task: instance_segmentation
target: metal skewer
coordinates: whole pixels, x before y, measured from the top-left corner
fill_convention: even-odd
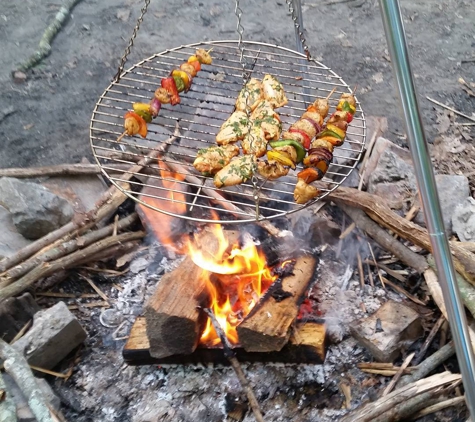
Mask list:
[[[475,418],[475,362],[468,331],[464,308],[459,293],[448,241],[445,232],[435,179],[418,105],[402,20],[400,8],[397,0],[380,0],[383,21],[390,54],[405,118],[409,143],[429,234],[444,299],[465,389],[466,402],[471,415]]]

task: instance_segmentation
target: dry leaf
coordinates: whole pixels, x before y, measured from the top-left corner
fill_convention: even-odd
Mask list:
[[[384,79],[383,80],[383,76],[382,72],[378,72],[372,76],[372,80],[377,84],[382,83]]]

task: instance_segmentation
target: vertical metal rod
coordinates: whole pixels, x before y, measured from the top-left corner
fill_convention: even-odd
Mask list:
[[[475,362],[468,331],[464,308],[461,302],[449,246],[445,231],[434,174],[416,97],[413,75],[411,70],[402,18],[398,0],[380,0],[383,21],[388,45],[405,119],[408,138],[427,226],[450,325],[465,389],[466,402],[472,417],[475,418]]]
[[[296,44],[297,51],[303,54],[306,54],[301,40],[299,35],[299,31],[304,32],[303,19],[301,0],[292,0],[293,7],[296,15],[299,28],[294,27],[295,32]],[[308,104],[310,92],[308,87],[304,87],[303,90],[305,95],[302,98],[304,102],[305,108],[310,104]],[[301,68],[302,75],[306,74],[306,69],[303,65]],[[300,59],[301,63],[307,62],[305,59]]]

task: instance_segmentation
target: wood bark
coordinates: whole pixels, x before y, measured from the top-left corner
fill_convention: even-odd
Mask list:
[[[234,347],[233,350],[238,360],[242,362],[273,362],[293,364],[297,363],[320,364],[324,362],[328,342],[324,321],[304,321],[295,323],[295,328],[286,346],[278,352],[247,352],[239,346]],[[230,363],[224,358],[222,347],[207,348],[198,346],[194,352],[188,355],[175,355],[162,358],[153,358],[150,354],[150,343],[146,331],[146,321],[144,317],[138,317],[133,325],[123,351],[123,356],[126,362],[131,365],[170,364],[196,364],[206,362],[212,362],[216,364],[228,365]]]
[[[341,187],[327,196],[327,198],[339,204],[341,203],[364,210],[374,221],[392,231],[401,237],[412,242],[416,245],[432,252],[432,248],[427,230],[411,222],[400,216],[393,211],[386,205],[381,197],[350,188]],[[450,241],[450,247],[456,269],[466,280],[475,285],[475,255],[462,247],[456,242]]]
[[[288,341],[291,334],[291,327],[298,314],[299,308],[305,294],[313,280],[318,261],[316,257],[306,255],[298,257],[292,274],[281,280],[281,291],[290,296],[281,298],[272,294],[276,281],[251,312],[237,328],[240,343],[247,352],[269,352],[281,350]]]

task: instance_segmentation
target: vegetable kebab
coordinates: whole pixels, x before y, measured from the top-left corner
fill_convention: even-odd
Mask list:
[[[299,204],[303,204],[316,197],[319,193],[318,189],[310,184],[323,178],[333,158],[333,152],[334,148],[342,145],[346,136],[346,131],[349,123],[351,122],[356,111],[356,101],[354,95],[345,92],[340,98],[339,102],[336,109],[337,111],[331,115],[322,131],[318,133],[316,139],[311,142],[307,157],[304,158],[303,163],[306,168],[297,174],[298,181],[294,191],[294,199]]]
[[[147,132],[147,123],[150,123],[158,114],[161,108],[162,104],[168,104],[175,105],[180,103],[180,92],[186,92],[190,89],[193,79],[201,69],[201,64],[212,64],[212,59],[209,51],[202,49],[197,49],[195,55],[188,58],[187,62],[181,64],[178,69],[174,69],[168,77],[161,80],[161,87],[156,90],[150,103],[133,103],[133,111],[128,111],[124,117],[124,127],[125,131],[119,138],[119,140],[126,135],[132,136],[139,135],[146,138]]]
[[[260,161],[258,164],[258,171],[260,175],[271,181],[288,174],[290,168],[295,169],[296,165],[302,162],[313,139],[321,130],[323,122],[329,111],[329,105],[328,101],[334,90],[325,98],[320,98],[310,105],[298,121],[291,125],[288,131],[282,133],[282,140],[273,141],[268,144],[273,148],[267,152],[267,161]]]

